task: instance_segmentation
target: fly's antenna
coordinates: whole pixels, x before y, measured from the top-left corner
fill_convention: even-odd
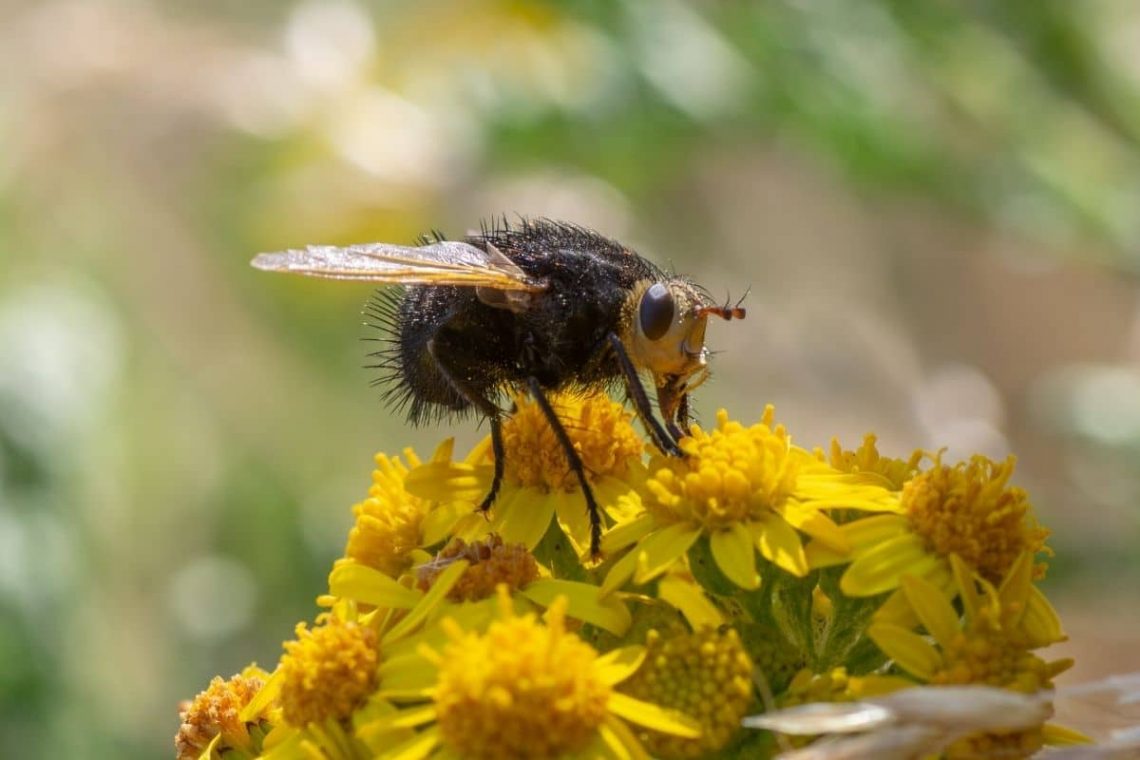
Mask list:
[[[698,316],[715,315],[727,321],[734,319],[745,319],[747,310],[741,305],[750,293],[751,287],[750,285],[745,292],[735,304],[732,304],[730,297],[726,295],[726,299],[724,305],[702,307],[698,312]]]

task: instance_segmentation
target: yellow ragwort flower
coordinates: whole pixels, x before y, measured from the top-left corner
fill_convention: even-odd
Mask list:
[[[891,622],[873,622],[867,633],[888,657],[922,683],[937,685],[988,685],[1030,694],[1053,688],[1053,678],[1071,666],[1073,660],[1065,659],[1048,662],[1034,654],[1032,650],[1063,638],[1055,621],[1032,620],[1029,596],[1032,586],[1032,556],[1026,552],[1017,559],[999,589],[976,575],[963,561],[954,558],[953,571],[965,614],[961,622],[950,598],[943,590],[917,576],[907,576],[902,580],[904,596],[933,641]],[[1048,742],[1072,743],[1075,732],[1046,724],[1032,729],[967,737],[949,748],[949,757],[983,757],[1000,750],[1001,756],[1026,757]]]
[[[862,676],[850,676],[845,667],[837,667],[825,673],[816,673],[808,668],[801,669],[792,679],[787,689],[777,700],[777,707],[785,708],[814,703],[852,702],[879,696],[912,686],[913,682],[899,677],[873,674]]]
[[[303,622],[296,629],[297,639],[283,644],[286,652],[279,663],[282,676],[280,696],[283,717],[288,724],[298,727],[323,723],[328,719],[345,720],[378,686],[377,671],[380,658],[377,633],[372,627],[326,615],[324,623],[310,630]]]
[[[752,663],[735,629],[725,626],[664,637],[655,629],[648,633],[646,658],[636,673],[621,685],[620,691],[642,700],[655,703],[695,718],[701,724],[701,737],[685,738],[649,730],[638,731],[637,737],[653,756],[665,759],[706,757],[728,745],[741,731],[741,721],[753,702]]]
[[[843,593],[853,597],[871,596],[897,589],[904,574],[922,577],[945,591],[953,587],[949,557],[956,554],[991,584],[999,582],[1022,552],[1049,552],[1044,543],[1049,532],[1037,524],[1026,491],[1008,484],[1014,468],[1013,458],[999,464],[979,455],[953,466],[943,465],[937,455],[932,468],[911,478],[901,490],[902,514],[875,515],[846,523],[840,528],[852,547],[847,555],[817,543],[807,548],[813,566],[836,565],[852,561],[839,582]],[[898,592],[883,606],[882,617],[902,622],[906,606]]]
[[[691,719],[615,691],[614,686],[635,673],[645,654],[641,647],[619,649],[602,656],[565,627],[565,600],[556,600],[547,611],[545,625],[533,614],[516,615],[506,588],[499,591],[499,617],[483,632],[465,629],[454,619],[445,619],[442,624],[449,640],[441,651],[422,645],[419,653],[437,672],[430,686],[416,689],[419,680],[404,682],[398,673],[386,680],[381,695],[389,695],[394,702],[414,704],[359,727],[361,735],[382,735],[398,728],[419,727],[421,732],[392,751],[397,755],[414,747],[417,758],[438,754],[476,759],[509,757],[550,758],[569,756],[611,756],[606,747],[623,747],[636,757],[644,754],[626,721],[688,737],[699,736],[699,729]]]
[[[375,457],[376,466],[367,498],[353,507],[355,522],[349,533],[343,563],[350,562],[374,569],[395,578],[411,567],[415,550],[438,543],[445,537],[456,516],[444,510],[434,509],[432,502],[409,493],[404,486],[410,469],[420,467],[422,463],[413,450],[409,448],[403,451],[407,466],[398,458],[378,453]],[[452,453],[451,440],[444,442],[433,455],[432,461],[448,461]]]
[[[767,407],[760,422],[748,427],[730,419],[724,410],[718,412],[716,427],[709,433],[694,425],[689,436],[679,443],[686,457],[653,456],[649,466],[650,475],[637,494],[642,510],[636,517],[620,524],[603,538],[603,550],[608,553],[637,545],[613,566],[602,587],[607,592],[618,588],[630,579],[640,584],[662,575],[703,535],[708,538],[713,557],[722,573],[741,588],[757,588],[760,581],[756,568],[755,551],[780,568],[797,576],[805,576],[810,568],[798,530],[842,554],[850,545],[839,527],[823,510],[829,508],[887,511],[898,510],[898,497],[879,485],[867,484],[862,477],[839,472],[793,445],[783,425],[773,425],[773,407]]]
[[[915,450],[907,460],[882,456],[877,449],[877,437],[873,434],[867,434],[859,448],[852,451],[844,450],[837,439],[832,440],[829,456],[825,457],[822,451],[817,451],[817,456],[838,471],[853,474],[863,474],[877,479],[884,486],[893,491],[901,491],[906,483],[918,473],[921,460],[927,455],[921,450]]]
[[[417,567],[416,587],[426,592],[446,566],[458,558],[466,559],[470,564],[460,579],[448,593],[447,598],[452,602],[477,601],[492,596],[500,585],[506,585],[511,591],[518,591],[539,578],[539,568],[534,556],[521,544],[506,544],[498,534],[492,534],[485,539],[469,543],[460,538],[454,538],[437,554],[433,561]]]
[[[175,739],[177,760],[196,760],[206,752],[210,757],[214,751],[235,750],[253,756],[260,752],[261,741],[271,726],[270,710],[266,709],[244,720],[241,714],[243,710],[249,704],[268,678],[267,674],[255,666],[251,666],[227,680],[215,676],[205,691],[180,706],[181,725]]]
[[[503,423],[504,478],[492,510],[491,524],[474,514],[457,526],[453,533],[468,540],[480,538],[489,531],[497,533],[508,543],[521,543],[532,550],[544,536],[552,518],[556,516],[581,557],[589,551],[589,523],[580,485],[541,409],[532,400],[516,398],[517,411]],[[558,393],[548,397],[583,464],[587,479],[602,511],[613,513],[620,499],[642,478],[644,444],[632,426],[632,413],[603,394]],[[477,446],[465,463],[435,461],[411,471],[408,488],[422,497],[445,503],[464,502],[477,505],[489,490],[493,472],[493,458],[489,438]]]

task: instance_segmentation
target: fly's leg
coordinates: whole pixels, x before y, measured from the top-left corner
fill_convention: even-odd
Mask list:
[[[648,396],[621,340],[615,333],[609,333],[608,339],[616,357],[624,379],[627,392],[639,417],[642,421],[655,445],[663,452],[671,456],[682,457],[683,453],[675,441],[681,436],[673,437],[661,424],[653,414]],[[677,427],[671,422],[672,427]]]
[[[682,438],[686,436],[690,424],[689,409],[689,395],[685,394],[680,397],[675,421],[671,420],[667,422],[667,428],[669,433],[675,442],[679,443]]]
[[[590,550],[591,558],[597,560],[602,556],[600,547],[602,528],[601,513],[587,479],[584,467],[580,457],[536,378],[530,377],[528,381],[529,392],[541,409],[565,454],[570,469],[576,475],[585,498],[590,525]]]
[[[435,362],[438,370],[459,396],[478,409],[489,419],[494,459],[492,482],[488,493],[477,508],[486,517],[494,502],[501,487],[504,470],[504,448],[501,429],[502,411],[481,393],[474,389],[468,384],[460,380],[438,353],[435,340],[428,340],[427,349],[429,354]]]

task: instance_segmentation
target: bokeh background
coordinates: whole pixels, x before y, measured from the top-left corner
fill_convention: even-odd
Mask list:
[[[809,0],[527,3],[490,0],[164,2],[140,0],[0,0],[0,755],[27,758],[170,757],[177,701],[252,660],[272,666],[295,621],[308,617],[368,481],[373,451],[428,450],[449,430],[412,430],[378,404],[365,364],[360,309],[370,288],[270,276],[247,267],[252,253],[314,242],[407,241],[435,227],[455,237],[492,214],[548,215],[593,226],[720,292],[749,293],[747,322],[711,325],[716,377],[698,396],[697,414],[709,420],[719,405],[750,419],[770,401],[802,445],[824,445],[835,435],[851,446],[873,429],[888,453],[947,446],[951,456],[1019,454],[1018,482],[1030,490],[1057,552],[1046,588],[1064,617],[1078,664],[1068,682],[1140,668],[1140,301],[1140,6],[1129,0],[1008,0],[1003,3]],[[483,433],[471,424],[454,431],[467,444]]]

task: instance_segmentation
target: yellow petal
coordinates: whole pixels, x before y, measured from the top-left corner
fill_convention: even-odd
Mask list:
[[[335,566],[329,576],[328,580],[330,593],[336,596],[351,599],[385,608],[409,609],[415,606],[423,596],[420,592],[403,586],[385,574],[371,567],[349,560]]]
[[[378,671],[380,681],[387,696],[395,698],[397,694],[404,699],[424,696],[425,692],[433,687],[436,681],[438,668],[419,654],[412,652],[391,656],[386,652]]]
[[[857,554],[872,548],[900,534],[906,527],[906,519],[900,515],[888,514],[883,514],[862,518],[844,524],[841,529]]]
[[[901,588],[891,593],[875,612],[872,619],[876,622],[889,622],[910,629],[915,628],[921,623]],[[951,599],[957,598],[958,589],[950,570],[945,564],[940,564],[922,577],[929,583],[940,590],[945,597]]]
[[[491,530],[499,534],[506,543],[522,543],[531,551],[537,546],[548,529],[554,513],[554,502],[545,495],[535,489],[521,488],[512,491],[504,496],[501,504],[494,505]]]
[[[830,567],[846,563],[852,560],[852,555],[847,552],[838,552],[817,541],[811,541],[805,547],[805,554],[809,567],[813,569]]]
[[[904,628],[888,623],[873,623],[867,630],[867,634],[883,652],[900,666],[916,677],[925,681],[929,680],[942,664],[941,654],[922,637]]]
[[[625,554],[611,567],[599,589],[599,595],[604,598],[623,586],[632,579],[638,563],[638,547],[634,547]]]
[[[363,735],[374,733],[386,733],[398,729],[413,728],[433,722],[437,719],[437,713],[434,703],[419,706],[395,710],[380,718],[369,721],[357,727],[357,735]]]
[[[998,589],[998,595],[1002,606],[1003,624],[1013,627],[1019,626],[1026,611],[1026,605],[1032,584],[1033,564],[1033,555],[1028,552],[1022,552],[1009,568]]]
[[[262,686],[257,693],[241,711],[238,718],[243,722],[252,722],[278,698],[284,678],[283,671],[277,670],[272,675]]]
[[[383,635],[382,642],[386,644],[398,640],[411,633],[444,599],[446,595],[460,578],[470,563],[465,560],[455,560],[436,578],[432,585],[417,604],[396,625]]]
[[[658,597],[680,611],[692,628],[696,631],[705,626],[716,627],[726,622],[719,610],[705,595],[703,590],[697,583],[670,576],[661,579],[658,588]]]
[[[1021,622],[1023,629],[1029,636],[1035,646],[1043,646],[1062,641],[1067,639],[1056,611],[1044,595],[1036,586],[1031,586],[1027,600],[1025,614]]]
[[[618,636],[624,635],[631,625],[631,616],[625,605],[619,600],[611,596],[603,598],[599,596],[599,588],[594,585],[559,579],[540,579],[527,585],[521,592],[527,598],[547,608],[558,596],[564,596],[568,598],[567,616],[590,623]]]
[[[738,586],[749,590],[759,588],[760,578],[755,565],[755,551],[752,533],[742,523],[731,523],[727,529],[714,531],[709,535],[711,552],[717,565],[727,578]]]
[[[780,517],[774,515],[756,524],[755,532],[757,533],[756,544],[762,555],[780,568],[798,577],[803,577],[809,570],[807,559],[799,536],[794,529]]]
[[[610,692],[607,706],[610,712],[632,723],[654,730],[686,738],[696,738],[700,736],[700,725],[692,718],[676,711],[663,708],[657,705],[639,700],[619,692]]]
[[[578,557],[583,557],[589,551],[590,533],[590,525],[588,512],[584,498],[580,492],[568,493],[559,491],[550,494],[545,497],[551,500],[553,511],[559,522],[564,534],[569,538]]]
[[[849,596],[859,597],[876,595],[896,588],[902,575],[907,574],[923,576],[939,564],[939,559],[927,554],[920,539],[912,534],[904,533],[881,544],[856,559],[846,570],[840,581],[841,592]]]
[[[968,620],[977,620],[984,602],[978,592],[973,570],[956,554],[951,554],[949,560],[954,579],[961,597],[965,615]]]
[[[422,760],[432,755],[433,751],[438,747],[441,741],[441,736],[438,726],[433,726],[417,734],[380,756],[384,760]]]
[[[619,719],[607,714],[603,723],[598,729],[605,746],[610,752],[613,760],[651,760],[650,756],[646,753],[636,737],[626,724]]]
[[[608,554],[616,552],[638,541],[654,529],[656,522],[650,515],[646,514],[638,517],[631,521],[618,524],[604,535],[602,541],[602,551]]]
[[[431,501],[466,501],[478,503],[485,497],[489,489],[493,473],[493,467],[489,465],[474,466],[462,463],[432,461],[410,471],[406,477],[404,486],[409,494]]]
[[[636,584],[647,583],[670,569],[673,564],[684,555],[701,534],[701,529],[685,523],[676,523],[645,537],[632,551],[637,553],[637,563],[633,579]]]
[[[850,540],[841,527],[823,513],[794,503],[790,503],[785,506],[781,513],[787,523],[812,537],[822,544],[837,552],[850,552],[852,546]]]
[[[428,511],[424,516],[421,523],[422,546],[434,546],[454,534],[457,524],[473,512],[474,507],[471,503],[463,501],[456,501],[438,505]]]
[[[902,589],[910,605],[925,628],[944,649],[950,647],[961,630],[959,618],[951,603],[938,587],[920,578],[907,575],[902,580]]]
[[[628,646],[613,650],[599,657],[593,666],[596,677],[604,683],[611,686],[618,684],[634,674],[641,665],[645,658],[646,650],[644,646]]]
[[[1092,738],[1075,729],[1048,723],[1042,727],[1043,742],[1049,746],[1069,746],[1096,743]],[[1113,755],[1105,755],[1110,757]]]

